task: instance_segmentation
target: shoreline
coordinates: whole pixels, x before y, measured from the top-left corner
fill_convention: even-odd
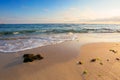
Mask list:
[[[0,53],[0,79],[5,80],[49,80],[74,80],[91,80],[89,79],[96,80],[104,80],[102,79],[109,80],[120,79],[119,76],[120,71],[118,70],[120,65],[119,66],[119,61],[116,60],[117,56],[119,59],[120,54],[119,53],[120,47],[119,49],[120,43],[118,42],[106,42],[107,38],[105,41],[105,42],[101,39],[97,39],[93,37],[90,37],[94,35],[92,35],[84,36],[86,35],[83,35],[79,36],[78,40],[69,41],[58,44],[50,45],[36,48],[28,50],[18,52],[9,54]],[[23,57],[22,59],[23,54],[28,54],[26,53],[35,54],[40,54],[45,58],[42,60],[38,61],[34,61],[30,63],[23,63]],[[94,58],[100,58],[100,60],[102,60],[103,65],[100,65],[98,60],[97,62],[91,63],[90,60]],[[113,49],[118,51],[118,54],[114,54],[108,50]],[[84,63],[82,65],[78,65],[78,62],[81,61]],[[83,75],[83,71],[87,71],[87,75]],[[108,62],[105,60],[109,58],[110,61]]]
[[[36,74],[42,71],[43,71],[48,68],[57,64],[59,64],[70,61],[71,60],[76,57],[79,53],[79,52],[76,48],[72,49],[73,47],[70,48],[70,45],[74,44],[74,43],[70,41],[71,42],[64,43],[53,45],[43,47],[39,48],[32,49],[28,50],[15,53],[7,54],[2,54],[1,52],[0,57],[0,78],[4,80],[9,80],[9,79],[13,80],[17,80],[15,79],[18,78],[20,79],[16,79],[18,80],[25,79],[28,75],[32,75],[33,76],[32,79],[30,77],[29,80],[34,80],[33,78],[36,76],[33,74],[31,74],[31,72]],[[43,60],[31,62],[32,63],[23,63],[23,57],[22,59],[23,54],[27,54],[25,53],[36,54],[41,54],[44,58]],[[16,76],[16,78],[15,77],[13,76]],[[66,55],[65,53],[66,51]],[[75,53],[77,54],[74,54]],[[36,77],[35,79],[36,80]]]
[[[118,70],[120,65],[119,62],[120,61],[115,59],[120,57],[120,53],[115,54],[109,51],[111,49],[117,50],[119,53],[120,48],[119,49],[120,43],[116,42],[107,42],[91,43],[83,45],[83,46],[76,49],[77,48],[73,46],[73,43],[74,43],[75,46],[77,43],[73,42],[67,42],[69,43],[63,43],[55,45],[43,47],[41,48],[31,50],[20,52],[17,53],[19,54],[0,54],[0,78],[3,80],[23,80],[21,79],[28,80],[39,80],[37,79],[46,80],[62,80],[60,79],[67,80],[74,80],[72,79],[79,80],[79,79],[83,80],[87,79],[88,80],[92,79],[93,80],[101,80],[105,79],[110,80],[119,79],[119,73],[120,71]],[[23,60],[22,55],[26,53],[40,54],[45,58],[42,60],[38,61],[34,61],[30,63],[23,63]],[[95,58],[98,58],[102,61],[97,61],[92,63],[90,60]],[[87,71],[88,72],[84,75],[83,76],[83,71]],[[82,65],[78,64],[79,61],[82,61]],[[104,63],[102,64],[104,65],[100,65],[100,62]],[[116,78],[115,75],[117,75],[118,76]],[[109,59],[109,61],[106,60]],[[72,45],[71,47],[69,46]],[[71,49],[74,48],[73,50]],[[65,50],[67,51],[64,51]],[[37,52],[39,53],[36,53]],[[116,73],[117,71],[117,74]]]
[[[115,58],[119,56],[116,55],[120,55],[120,54],[114,54],[110,52],[109,51],[110,48],[117,50],[115,49],[119,50],[120,43],[116,42],[102,42],[92,43],[86,44],[81,47],[77,47],[81,45],[77,45],[77,40],[76,42],[70,41],[71,42],[67,42],[50,46],[43,47],[19,52],[15,54],[0,54],[0,65],[1,63],[0,70],[0,78],[6,80],[22,80],[20,79],[27,80],[34,80],[38,79],[45,80],[62,80],[60,79],[67,80],[73,80],[73,79],[77,80],[81,79],[82,80],[86,79],[89,80],[89,78],[93,80],[97,80],[95,79],[101,80],[105,79],[109,80],[116,79],[120,79],[113,76],[114,75],[116,75],[116,74],[112,73],[113,75],[111,77],[111,72],[113,71],[113,72],[117,71],[116,68],[111,68],[114,70],[111,71],[110,72],[108,76],[106,72],[113,66],[117,67],[117,70],[119,66],[118,62],[120,61],[116,61]],[[22,55],[26,53],[36,54],[40,53],[44,58],[43,60],[31,62],[32,63],[25,63],[21,62],[23,61]],[[104,65],[100,65],[99,62],[91,63],[90,60],[94,58],[99,58],[102,60],[103,64]],[[83,61],[83,63],[82,65],[78,65],[77,62],[79,61]],[[86,76],[82,74],[85,69],[87,72]],[[108,57],[110,61],[108,63],[106,60]],[[118,77],[119,77],[119,74],[117,74]],[[101,79],[100,75],[101,76],[103,77]],[[99,74],[100,76],[98,76]],[[101,54],[102,53],[104,54]],[[109,66],[110,65],[112,66]],[[107,71],[104,71],[105,70]],[[109,77],[111,78],[108,78]]]
[[[103,42],[120,42],[120,34],[119,36],[120,33],[81,33],[71,34],[71,33],[67,35],[69,36],[74,36],[72,37],[76,39],[67,40],[60,42],[54,43],[43,45],[38,46],[31,48],[32,47],[28,48],[27,48],[19,50],[18,49],[14,51],[7,51],[9,50],[5,51],[0,51],[0,53],[9,53],[7,54],[11,53],[15,53],[24,51],[28,50],[33,49],[44,47],[54,45],[64,43],[72,41],[78,41],[80,45],[81,44],[82,45],[90,43]],[[39,42],[38,44],[40,44]]]

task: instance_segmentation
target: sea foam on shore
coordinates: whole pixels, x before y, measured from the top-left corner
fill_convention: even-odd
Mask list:
[[[104,39],[101,41],[105,41],[106,40],[104,36],[108,37],[110,39],[108,40],[107,38],[107,41],[113,41],[114,37],[113,39],[114,36],[116,40],[119,41],[119,35],[110,35],[113,37],[107,36],[103,34],[105,33],[119,33],[120,31],[120,25],[108,24],[109,25],[105,24],[0,24],[0,52],[14,52],[21,51],[38,47],[54,44],[59,43],[66,41],[77,39],[77,36],[79,36],[79,34],[87,34],[83,36],[87,36],[93,38],[100,39]],[[89,34],[91,35],[86,35]],[[100,33],[104,33],[102,34]],[[112,40],[111,39],[112,37]]]

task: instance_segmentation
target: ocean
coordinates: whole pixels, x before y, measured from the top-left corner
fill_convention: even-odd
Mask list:
[[[43,46],[54,44],[60,43],[66,41],[74,40],[77,39],[77,35],[75,34],[84,33],[119,33],[120,31],[120,25],[114,24],[0,24],[0,52],[14,52],[21,51],[38,47]]]

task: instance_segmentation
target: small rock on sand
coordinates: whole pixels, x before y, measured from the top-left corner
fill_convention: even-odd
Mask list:
[[[24,54],[23,56],[24,60],[23,61],[24,63],[31,62],[35,60],[40,60],[44,58],[39,54],[36,55],[32,54]]]
[[[97,59],[91,59],[90,63],[91,62],[96,62]]]
[[[119,61],[120,59],[120,58],[117,58],[115,59]]]
[[[84,62],[78,61],[77,64],[82,65],[83,63]]]

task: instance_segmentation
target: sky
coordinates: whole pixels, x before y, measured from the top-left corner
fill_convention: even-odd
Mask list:
[[[120,0],[0,0],[0,23],[12,24],[16,24],[33,23],[82,23],[99,24],[120,24]]]

